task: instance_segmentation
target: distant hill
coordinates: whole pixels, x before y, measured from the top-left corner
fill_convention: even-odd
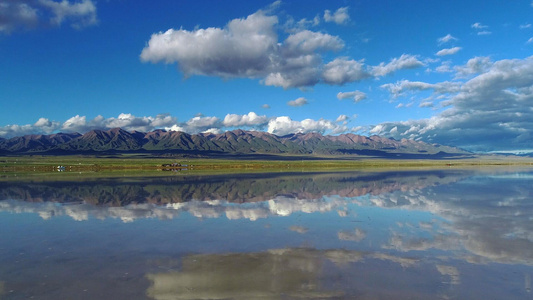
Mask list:
[[[208,156],[220,154],[276,154],[341,156],[346,155],[360,155],[386,157],[425,158],[440,158],[449,156],[468,155],[468,152],[458,148],[426,143],[407,139],[397,140],[376,136],[368,137],[349,133],[336,136],[324,135],[317,133],[301,133],[279,136],[265,132],[236,130],[218,134],[207,133],[191,134],[175,131],[156,130],[151,132],[129,132],[119,128],[114,128],[106,131],[100,130],[93,130],[84,134],[74,133],[69,134],[61,133],[46,135],[29,135],[7,139],[0,139],[0,155],[13,154],[64,154],[117,152],[121,153],[136,152],[179,153],[191,153]]]

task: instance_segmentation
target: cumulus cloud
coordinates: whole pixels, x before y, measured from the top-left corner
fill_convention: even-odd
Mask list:
[[[92,130],[107,130],[118,127],[128,131],[148,132],[157,129],[163,129],[171,131],[179,131],[191,134],[202,133],[219,133],[236,128],[264,130],[279,135],[285,135],[291,133],[300,133],[315,132],[331,134],[336,134],[358,131],[362,128],[348,128],[345,121],[341,124],[335,124],[340,120],[334,121],[322,119],[317,120],[307,119],[300,121],[294,121],[285,116],[279,117],[270,117],[257,115],[254,111],[244,115],[232,114],[227,114],[222,121],[219,117],[198,115],[184,122],[178,122],[177,118],[167,114],[140,117],[129,114],[123,113],[116,117],[106,118],[100,115],[90,120],[85,116],[76,115],[63,122],[53,121],[41,117],[35,124],[17,125],[7,125],[0,128],[0,137],[7,138],[32,134],[50,134],[60,132],[72,133],[77,132],[82,134]]]
[[[367,71],[364,65],[364,61],[358,61],[345,58],[337,58],[332,61],[326,64],[323,71],[322,75],[324,82],[329,84],[342,85],[349,82],[359,81],[370,77],[371,76]]]
[[[317,132],[323,134],[336,134],[351,131],[351,129],[344,125],[340,125],[330,120],[320,119],[319,120],[307,119],[300,121],[296,121],[287,116],[283,116],[279,117],[273,118],[269,121],[267,132],[281,136],[294,133],[302,133]]]
[[[270,109],[271,108],[269,104],[263,104],[261,107],[264,109]]]
[[[176,64],[186,77],[196,75],[216,76],[224,78],[235,78],[240,77],[258,79],[263,85],[287,88],[300,88],[313,86],[319,83],[339,85],[364,79],[374,76],[382,76],[401,69],[413,68],[423,65],[415,56],[403,54],[400,58],[395,58],[387,64],[383,63],[375,67],[366,67],[362,61],[344,57],[335,58],[324,65],[323,55],[344,49],[344,42],[339,37],[324,33],[296,27],[284,28],[290,33],[285,40],[280,40],[277,32],[279,20],[277,16],[268,14],[272,11],[259,10],[245,18],[231,20],[224,28],[214,27],[190,30],[182,29],[170,29],[164,32],[154,33],[140,54],[140,58],[143,62]],[[347,21],[346,8],[342,8],[330,15],[332,20]],[[372,68],[373,74],[367,70]]]
[[[382,63],[377,66],[372,67],[371,70],[372,75],[379,77],[384,76],[388,74],[393,73],[398,70],[405,69],[411,69],[419,67],[426,65],[418,59],[417,56],[407,54],[403,54],[398,58],[393,58],[388,64]]]
[[[192,118],[185,123],[183,127],[185,132],[191,133],[195,133],[207,131],[211,130],[211,131],[221,127],[219,118],[212,116],[197,116]]]
[[[531,143],[533,112],[529,107],[533,107],[533,56],[523,59],[507,59],[490,63],[484,59],[477,59],[473,61],[484,61],[484,71],[464,83],[453,83],[452,87],[458,91],[446,101],[449,108],[437,115],[428,119],[382,123],[371,128],[370,132],[374,134],[380,134],[400,139],[409,138],[458,146],[471,150],[478,151],[529,149],[533,148]],[[446,83],[429,84],[405,82],[398,85],[384,86],[393,93],[401,93],[404,89],[413,90],[422,90],[450,84]]]
[[[113,117],[107,118],[107,119],[100,115],[89,121],[87,121],[86,116],[81,116],[77,115],[64,122],[61,127],[61,131],[68,132],[79,132],[81,133],[96,129],[104,130],[119,127],[128,131],[144,131],[142,132],[150,131],[157,128],[161,128],[165,126],[170,126],[176,123],[176,118],[166,114],[157,115],[156,117],[137,117],[131,114],[120,113],[117,118]]]
[[[19,29],[30,29],[48,23],[55,26],[59,26],[66,22],[77,29],[97,24],[98,21],[96,5],[92,0],[72,1],[64,0],[60,1],[46,0],[22,0],[16,1],[0,0],[0,33],[4,33],[8,34]]]
[[[338,37],[323,33],[304,30],[299,32],[289,35],[285,41],[282,49],[288,57],[294,56],[298,56],[302,54],[311,54],[318,50],[319,51],[336,51],[342,49],[344,46],[344,42]]]
[[[100,115],[90,120],[85,116],[76,115],[63,122],[53,121],[46,118],[40,118],[35,124],[19,125],[9,125],[0,127],[0,137],[10,137],[34,134],[50,134],[58,132],[75,133],[73,132],[84,133],[93,130],[106,130],[118,127],[128,131],[138,131],[147,132],[158,128],[162,128],[176,124],[177,120],[176,118],[167,114],[161,114],[154,117],[151,116],[137,117],[131,114],[120,113],[118,117],[105,118]]]
[[[273,28],[278,22],[278,18],[274,16],[267,16],[260,10],[244,19],[235,19],[229,22],[225,28],[217,28],[197,29],[190,31],[183,29],[170,29],[166,31],[153,34],[140,56],[142,61],[173,63],[178,63],[179,68],[187,75],[199,74],[204,75],[213,75],[226,77],[245,76],[257,77],[265,72],[270,63],[269,57],[277,47],[277,36]]]
[[[443,49],[437,52],[436,55],[439,56],[451,55],[455,54],[461,50],[463,48],[459,47],[455,47],[451,48]]]
[[[472,75],[476,74],[480,74],[486,72],[491,67],[493,63],[489,57],[475,57],[468,60],[466,64],[462,66],[457,66],[454,68],[456,72],[456,78],[465,78]]]
[[[287,105],[291,106],[296,107],[302,106],[308,104],[308,101],[303,97],[299,97],[299,98],[287,102]]]
[[[330,10],[325,10],[324,15],[324,20],[327,22],[333,22],[340,25],[346,24],[350,19],[350,17],[348,14],[348,7],[342,7],[338,9],[332,14]]]
[[[450,41],[454,41],[458,40],[458,39],[454,37],[450,34],[448,34],[445,36],[437,39],[437,41],[439,45],[450,42]]]
[[[337,98],[340,100],[347,99],[353,99],[354,102],[359,102],[367,98],[367,95],[363,92],[356,90],[357,91],[349,92],[340,92],[337,94]]]
[[[434,90],[434,92],[438,94],[455,93],[459,92],[461,86],[461,82],[444,82],[432,84],[430,83],[415,81],[402,80],[395,83],[390,83],[381,85],[380,87],[388,91],[395,98],[402,96],[404,96],[406,92],[420,91],[427,90]]]
[[[60,127],[60,122],[51,121],[45,118],[40,118],[36,123],[32,124],[20,125],[16,124],[0,127],[0,137],[10,137],[27,135],[34,134],[48,134],[52,133]]]
[[[227,127],[261,127],[267,124],[269,120],[267,116],[259,116],[254,112],[250,112],[244,115],[230,114],[226,115],[223,121],[223,125]]]

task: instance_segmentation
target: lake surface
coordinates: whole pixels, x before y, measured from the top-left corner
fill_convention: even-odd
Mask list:
[[[0,180],[0,299],[375,299],[533,299],[531,288],[533,272],[533,169],[488,168],[479,170],[431,170],[324,173],[290,173],[200,176],[177,174],[156,177],[92,178],[75,175],[52,181],[41,178],[18,180],[9,177]]]

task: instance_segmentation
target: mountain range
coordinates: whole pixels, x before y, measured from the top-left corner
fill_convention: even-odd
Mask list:
[[[425,157],[441,157],[471,154],[462,149],[406,139],[398,140],[377,136],[368,137],[349,133],[336,136],[324,135],[317,133],[299,133],[279,136],[265,132],[236,130],[219,134],[207,133],[191,134],[175,131],[156,130],[149,132],[127,131],[120,128],[115,128],[108,130],[93,130],[84,134],[76,133],[59,133],[48,135],[29,135],[0,140],[0,154],[80,154],[141,152],[190,154],[210,156],[233,154],[280,154],[303,155],[353,155],[386,156],[403,156],[407,155]]]

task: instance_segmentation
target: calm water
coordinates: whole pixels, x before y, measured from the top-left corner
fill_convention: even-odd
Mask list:
[[[0,299],[374,299],[533,299],[531,288],[533,272],[533,170],[513,169],[453,170],[438,171],[402,171],[384,172],[263,174],[258,175],[194,176],[175,175],[166,177],[93,179],[73,176],[69,181],[24,180],[19,182],[10,178],[0,181]]]

